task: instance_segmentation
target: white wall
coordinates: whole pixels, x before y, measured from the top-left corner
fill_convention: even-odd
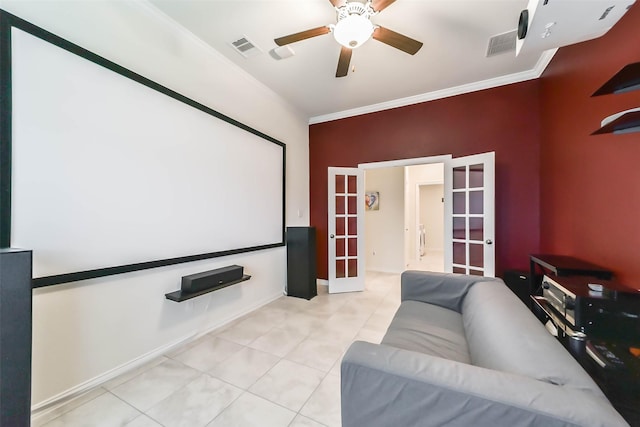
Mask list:
[[[432,184],[428,185],[423,185],[419,186],[420,190],[420,206],[419,213],[420,223],[424,225],[426,237],[425,246],[426,250],[435,251],[443,251],[444,245],[444,208],[443,204],[444,190],[444,184]]]
[[[404,173],[403,167],[391,167],[393,168],[370,169],[365,171],[365,191],[379,191],[380,203],[380,209],[376,211],[365,211],[365,227],[366,269],[371,271],[400,272],[404,270]]]
[[[418,230],[416,226],[417,220],[417,210],[416,206],[417,200],[417,196],[416,192],[419,185],[424,184],[438,184],[443,183],[444,177],[444,164],[440,163],[409,166],[406,167],[405,208],[405,218],[407,231],[404,251],[405,251],[407,263],[412,263],[416,261],[417,257]]]
[[[281,295],[286,281],[286,253],[284,247],[270,250],[56,286],[34,291],[33,312],[33,404],[36,409],[114,376],[160,353],[172,345],[221,325]],[[143,2],[115,1],[111,2],[13,1],[0,0],[0,7],[41,27],[265,133],[287,144],[287,204],[286,217],[287,225],[309,225],[308,120],[271,91],[192,35],[181,29],[154,8]],[[242,264],[252,280],[180,304],[166,300],[163,294],[179,289],[181,276],[230,264]]]

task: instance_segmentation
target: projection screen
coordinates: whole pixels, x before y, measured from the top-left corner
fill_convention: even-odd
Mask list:
[[[11,90],[10,142],[3,128],[2,145],[10,144],[10,150],[2,149],[3,167],[10,162],[11,174],[2,178],[3,194],[10,190],[10,206],[2,205],[3,245],[34,250],[34,284],[42,286],[284,245],[284,196],[285,144],[198,103],[8,14],[3,12],[3,36],[10,32],[10,67],[4,66],[2,91]]]

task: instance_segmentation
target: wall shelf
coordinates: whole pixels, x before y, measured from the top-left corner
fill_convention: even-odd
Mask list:
[[[636,132],[640,132],[640,109],[634,109],[619,113],[619,117],[611,116],[612,120],[605,119],[602,124],[601,128],[593,132],[592,135],[605,134],[611,133],[616,134],[622,134]]]
[[[640,62],[628,64],[617,73],[601,87],[597,91],[593,93],[592,97],[610,94],[618,94],[640,89]]]
[[[225,283],[209,288],[200,291],[192,292],[185,292],[180,290],[165,294],[166,298],[172,301],[178,302],[182,302],[208,293],[248,280],[252,277],[249,275],[244,275],[241,279]]]

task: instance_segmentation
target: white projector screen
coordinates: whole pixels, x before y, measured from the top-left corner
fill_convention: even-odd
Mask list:
[[[34,263],[33,276],[45,285],[284,245],[284,179],[285,145],[210,109],[92,54],[70,50],[66,41],[49,36],[44,40],[28,26],[28,32],[13,26],[11,30],[11,80],[12,108],[10,246],[33,250]]]

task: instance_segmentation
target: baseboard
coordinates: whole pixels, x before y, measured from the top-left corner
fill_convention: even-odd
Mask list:
[[[327,279],[317,279],[317,285],[324,286],[328,286],[329,283]]]
[[[248,308],[240,313],[217,323],[202,331],[188,335],[168,344],[155,349],[134,359],[93,378],[60,393],[31,407],[31,416],[32,422],[44,417],[48,414],[69,403],[78,398],[85,393],[100,386],[105,383],[121,375],[134,370],[163,355],[177,348],[201,337],[241,317],[246,315],[271,302],[283,296],[278,291],[278,293],[258,303],[252,305]]]
[[[62,392],[31,407],[31,414],[32,421],[35,421],[71,402],[85,393],[119,376],[138,368],[170,351],[195,339],[195,333],[179,340],[151,351],[122,365],[108,371],[87,381]]]

